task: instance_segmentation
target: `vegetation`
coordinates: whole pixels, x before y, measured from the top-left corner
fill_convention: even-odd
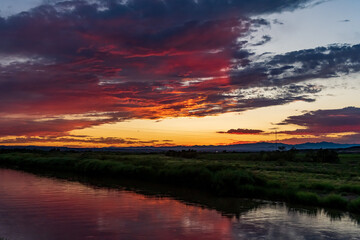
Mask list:
[[[0,165],[4,167],[16,168],[31,171],[58,171],[87,176],[103,176],[115,178],[136,179],[173,185],[201,190],[219,196],[235,196],[285,201],[290,203],[303,204],[345,210],[355,213],[360,213],[360,155],[354,154],[343,154],[339,155],[334,151],[326,150],[299,152],[294,149],[289,151],[281,151],[257,153],[201,153],[193,151],[169,152],[165,154],[131,154],[112,152],[76,152],[13,150],[0,150]]]

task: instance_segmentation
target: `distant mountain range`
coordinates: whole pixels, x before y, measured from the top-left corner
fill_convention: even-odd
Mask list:
[[[280,143],[274,143],[260,142],[258,143],[245,144],[225,145],[207,145],[183,146],[161,147],[155,147],[151,146],[143,147],[118,147],[96,148],[76,148],[58,147],[28,146],[0,146],[0,149],[36,149],[48,151],[55,148],[64,151],[69,151],[73,150],[78,151],[108,151],[131,152],[162,152],[172,150],[176,151],[187,150],[191,149],[202,152],[220,152],[224,151],[231,152],[249,152],[268,151],[272,151],[276,150],[281,146],[284,150],[288,150],[292,148],[295,148],[299,150],[312,149],[344,149],[354,147],[360,147],[360,144],[341,144],[329,142],[307,143],[293,145]]]

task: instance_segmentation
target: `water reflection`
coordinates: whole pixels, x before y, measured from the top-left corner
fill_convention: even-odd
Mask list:
[[[343,217],[341,221],[334,221],[330,219],[324,211],[318,211],[315,215],[313,211],[309,216],[308,212],[295,211],[291,211],[284,205],[270,205],[270,204],[260,210],[250,212],[240,217],[239,221],[234,226],[233,232],[236,232],[239,239],[321,239],[360,239],[360,230],[356,224],[347,217]]]
[[[264,204],[236,199],[226,199],[212,198],[184,189],[177,193],[188,201],[199,204],[191,205],[169,197],[149,196],[130,191],[99,187],[91,187],[78,182],[40,177],[31,174],[10,170],[0,169],[0,237],[5,237],[9,239],[106,239],[360,239],[360,228],[346,216],[341,216],[341,221],[332,221],[324,211],[315,210],[311,215],[308,211],[301,212],[280,204]],[[163,189],[169,195],[173,195],[171,191]]]

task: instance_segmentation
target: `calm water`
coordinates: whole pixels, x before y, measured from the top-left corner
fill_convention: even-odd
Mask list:
[[[129,191],[102,188],[87,186],[77,182],[47,178],[12,170],[0,169],[0,236],[10,240],[31,239],[37,240],[76,239],[176,239],[317,239],[360,239],[360,226],[346,216],[337,221],[331,220],[323,211],[313,215],[290,210],[279,204],[264,204],[255,209],[244,211],[239,218],[224,216],[218,211],[197,206],[186,204],[181,201],[165,197],[151,197]]]

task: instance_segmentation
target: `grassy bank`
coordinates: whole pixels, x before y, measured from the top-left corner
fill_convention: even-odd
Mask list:
[[[178,156],[167,156],[163,154],[125,154],[106,152],[82,152],[2,151],[0,155],[0,165],[4,167],[16,168],[30,171],[43,170],[59,171],[88,176],[103,176],[115,178],[129,178],[161,183],[197,189],[219,196],[230,196],[267,199],[345,210],[355,213],[360,213],[360,156],[355,154],[340,155],[340,161],[328,163],[324,162],[302,161],[301,155],[289,161],[285,159],[264,159],[258,155],[239,153],[205,153],[194,155],[191,159]]]

